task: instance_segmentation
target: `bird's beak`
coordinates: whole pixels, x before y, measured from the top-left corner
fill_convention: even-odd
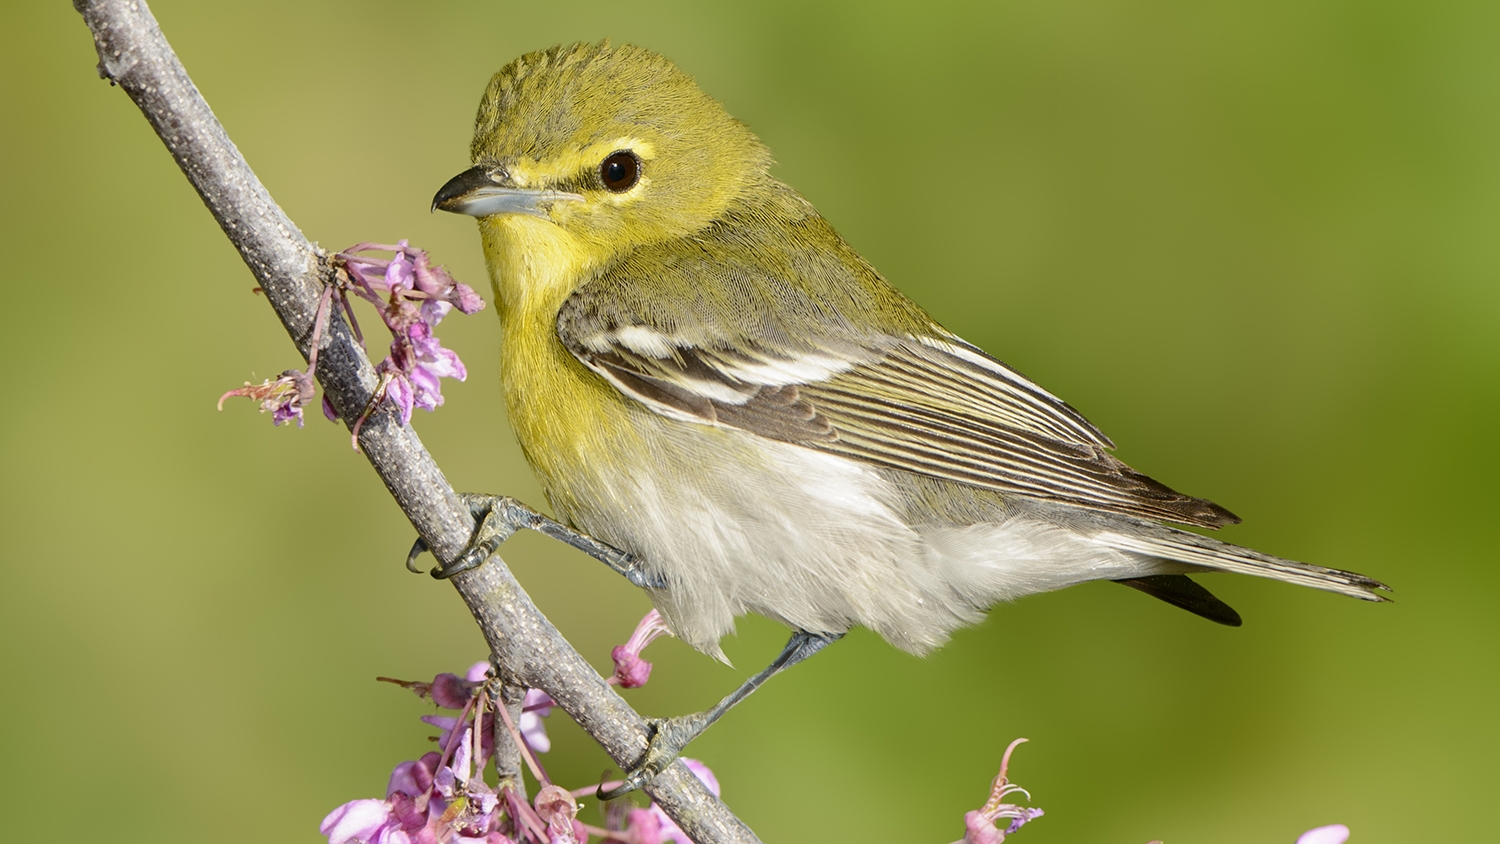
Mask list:
[[[485,217],[500,214],[525,214],[548,219],[545,206],[558,201],[584,201],[581,195],[547,189],[527,189],[511,186],[508,174],[498,167],[475,166],[455,176],[442,186],[433,198],[432,210],[441,210],[478,217]]]

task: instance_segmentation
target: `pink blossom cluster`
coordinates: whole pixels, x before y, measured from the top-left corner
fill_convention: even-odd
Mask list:
[[[431,411],[443,403],[439,379],[445,377],[466,380],[466,369],[455,352],[443,347],[432,332],[439,322],[455,308],[466,314],[475,313],[486,305],[471,287],[455,281],[444,268],[431,266],[426,251],[410,247],[405,239],[395,244],[360,243],[336,255],[349,282],[347,290],[374,304],[393,337],[389,355],[376,366],[381,379],[375,400],[388,399],[400,412],[403,424],[408,423],[415,406]],[[367,257],[361,252],[382,251],[395,253],[390,260]]]
[[[373,396],[354,426],[354,436],[373,410],[387,400],[397,409],[403,424],[408,423],[415,407],[432,410],[443,403],[440,378],[466,379],[466,368],[455,352],[444,347],[432,332],[441,320],[454,309],[469,315],[486,305],[471,287],[455,281],[443,267],[431,265],[427,253],[401,240],[396,244],[360,243],[333,256],[338,280],[323,291],[314,321],[307,373],[290,369],[274,379],[228,391],[219,398],[219,408],[229,397],[245,397],[260,402],[262,412],[271,412],[275,426],[294,419],[302,426],[304,406],[314,398],[317,354],[334,299],[340,303],[361,343],[363,338],[348,299],[350,293],[373,304],[393,338],[388,355],[375,367],[380,379]],[[339,417],[324,398],[323,413],[334,422]],[[374,251],[393,252],[389,260],[361,254]]]
[[[543,720],[556,704],[543,691],[527,691],[519,722],[513,725],[504,707],[493,705],[486,693],[488,662],[474,664],[463,677],[441,673],[428,682],[393,681],[446,709],[459,711],[459,716],[429,715],[421,719],[442,731],[437,739],[440,750],[397,765],[390,776],[384,799],[357,799],[341,805],[324,818],[319,830],[335,844],[584,844],[592,838],[626,844],[692,844],[691,839],[654,803],[643,809],[612,805],[602,828],[578,820],[578,798],[595,792],[595,786],[570,791],[553,783],[535,756],[551,748]],[[495,719],[499,717],[540,787],[529,803],[511,781],[492,786],[484,778],[485,763],[492,757]],[[618,669],[609,682],[628,688],[644,684],[652,666],[639,657],[642,649],[667,630],[654,610],[643,619],[628,642],[612,652]],[[720,786],[711,770],[695,759],[682,759],[716,796]]]
[[[580,822],[578,798],[620,785],[617,781],[571,790],[554,784],[535,756],[551,749],[543,720],[556,704],[542,690],[527,691],[518,723],[486,696],[489,663],[479,662],[463,675],[439,674],[430,682],[393,681],[448,710],[459,710],[459,716],[426,715],[421,720],[441,730],[437,740],[441,750],[397,765],[391,774],[384,799],[359,799],[343,804],[327,815],[319,828],[332,844],[583,844],[594,839],[625,844],[694,844],[684,831],[654,802],[644,808],[610,804],[602,827]],[[1027,739],[1017,738],[1007,748],[984,805],[964,815],[964,836],[956,844],[999,844],[1045,812],[1006,801],[1014,794],[1031,795],[1007,778],[1012,754]],[[626,689],[645,685],[653,667],[640,656],[644,648],[669,630],[654,609],[643,618],[627,642],[611,651],[616,670],[608,682]],[[485,763],[494,755],[495,718],[500,719],[540,788],[529,803],[514,783],[504,781],[492,787],[484,778]],[[1310,829],[1296,844],[1345,844],[1350,830],[1341,824]],[[683,762],[717,797],[721,786],[711,770],[696,759],[683,758]]]

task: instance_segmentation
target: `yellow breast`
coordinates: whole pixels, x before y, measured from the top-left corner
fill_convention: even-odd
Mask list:
[[[562,304],[592,270],[595,260],[586,248],[564,230],[544,220],[518,215],[506,215],[481,219],[480,227],[502,327],[501,374],[509,419],[526,456],[553,505],[562,517],[578,511],[576,496],[587,495],[599,473],[608,471],[619,455],[636,437],[629,401],[570,354],[556,336],[556,317]]]

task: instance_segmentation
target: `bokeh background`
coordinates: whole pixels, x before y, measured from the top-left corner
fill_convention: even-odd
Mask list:
[[[1500,5],[1484,2],[1197,2],[805,3],[208,3],[156,0],[156,15],[203,92],[266,184],[308,236],[331,248],[407,236],[476,287],[488,287],[472,222],[426,210],[435,189],[465,165],[472,114],[489,75],[519,53],[564,41],[610,37],[666,52],[770,143],[780,168],[882,271],[947,325],[1068,399],[1114,437],[1128,463],[1245,516],[1227,539],[1389,580],[1399,603],[1381,607],[1241,577],[1207,579],[1248,621],[1225,630],[1108,583],[1004,605],[924,662],[861,632],[769,686],[691,748],[719,774],[727,801],[768,841],[951,842],[982,799],[1007,741],[1026,735],[1012,772],[1048,812],[1020,840],[1035,842],[1289,842],[1312,825],[1347,822],[1357,844],[1488,839],[1497,778],[1496,423],[1500,395]],[[16,5],[0,60],[0,206],[9,317],[0,338],[13,392],[0,419],[0,516],[6,550],[0,599],[0,803],[13,841],[317,841],[319,819],[341,801],[380,794],[391,766],[426,750],[425,705],[374,676],[421,678],[483,658],[482,643],[450,587],[402,570],[411,531],[343,430],[311,417],[305,429],[276,429],[246,401],[215,412],[219,392],[301,363],[244,268],[130,101],[96,77],[90,36],[67,2]],[[497,322],[490,312],[443,325],[473,375],[414,423],[456,486],[542,500],[506,426],[496,383]],[[532,535],[519,537],[505,555],[542,608],[598,666],[646,608],[645,598],[595,564]],[[728,643],[729,669],[669,640],[653,647],[654,680],[630,697],[647,714],[701,709],[771,657],[785,631],[752,617]],[[561,783],[596,782],[608,760],[559,715],[547,764]]]

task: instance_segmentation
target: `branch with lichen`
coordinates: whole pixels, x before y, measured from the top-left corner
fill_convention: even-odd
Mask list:
[[[140,108],[250,270],[305,360],[317,356],[316,377],[330,406],[351,430],[371,410],[357,431],[357,444],[430,550],[446,565],[466,549],[475,521],[396,406],[374,401],[383,382],[346,323],[319,303],[335,276],[334,260],[310,243],[270,196],[227,135],[169,45],[144,0],[74,0],[94,38],[101,77],[120,87]],[[585,729],[618,764],[626,767],[644,754],[648,735],[646,721],[629,707],[539,612],[498,555],[487,564],[451,579],[480,626],[504,685],[542,689]],[[758,840],[682,763],[669,767],[646,789],[656,803],[700,844]]]

